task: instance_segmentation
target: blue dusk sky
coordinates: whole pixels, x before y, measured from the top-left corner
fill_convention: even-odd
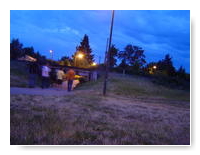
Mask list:
[[[18,38],[21,43],[26,47],[33,46],[35,50],[46,56],[48,58],[50,58],[49,50],[53,50],[54,54],[53,58],[57,60],[64,56],[70,56],[75,52],[77,44],[78,46],[86,33],[89,37],[89,40],[96,62],[103,62],[105,54],[106,42],[109,35],[111,19],[111,10],[101,10],[47,10],[10,10],[10,40]],[[190,72],[190,10],[116,10],[115,13],[112,42],[119,50],[123,50],[126,45],[129,44],[135,45],[143,48],[147,63],[154,61],[155,62],[164,58],[165,54],[169,54],[172,58],[174,66],[178,69],[181,65],[185,68],[187,72]]]

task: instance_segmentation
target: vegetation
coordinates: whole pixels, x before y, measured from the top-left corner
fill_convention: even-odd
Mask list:
[[[111,46],[108,57],[110,69],[116,73],[109,73],[108,91],[106,96],[102,96],[103,81],[102,77],[96,81],[87,82],[82,84],[67,96],[57,96],[51,95],[47,96],[39,95],[15,95],[11,94],[10,113],[10,143],[13,145],[32,145],[36,144],[41,145],[80,145],[141,145],[190,145],[190,75],[186,73],[182,65],[177,71],[173,65],[172,57],[168,54],[163,59],[156,62],[151,62],[147,64],[145,58],[145,51],[140,47],[129,44],[121,51],[114,45]],[[86,34],[80,43],[80,45],[76,47],[76,51],[72,57],[67,56],[63,56],[59,61],[49,60],[38,52],[35,52],[33,47],[23,47],[23,44],[17,39],[13,39],[10,45],[10,57],[11,61],[10,74],[11,86],[24,87],[27,85],[28,75],[26,64],[14,61],[25,55],[31,56],[37,59],[41,64],[47,61],[52,65],[58,64],[63,65],[90,68],[95,59],[89,44],[89,38]],[[84,59],[77,60],[78,54],[83,54]],[[116,60],[121,60],[118,66]]]
[[[41,64],[47,61],[45,56],[40,55],[40,53],[39,52],[35,52],[33,47],[24,47],[23,49],[23,44],[19,42],[19,39],[12,39],[12,42],[10,44],[10,59],[12,60],[16,60],[21,57],[27,55],[32,56],[32,57],[37,59],[40,64],[41,62]]]
[[[110,74],[108,95],[105,97],[101,95],[102,93],[103,80],[101,79],[95,82],[90,82],[86,83],[67,96],[47,96],[25,95],[11,95],[11,124],[10,133],[11,131],[10,141],[12,145],[186,145],[190,144],[190,117],[189,92],[181,91],[158,86],[147,79],[133,76],[124,76],[117,74]]]
[[[129,44],[125,47],[124,51],[119,52],[118,56],[119,56],[120,59],[122,59],[122,63],[119,65],[124,68],[122,69],[124,70],[128,70],[130,74],[131,73],[139,73],[144,64],[146,63],[145,58],[144,51],[141,47],[135,46]]]
[[[23,45],[23,44],[20,43],[18,39],[13,39],[11,43],[10,44],[10,59],[13,59],[11,60],[16,59],[20,57],[24,54],[23,51],[23,47],[22,49]]]
[[[146,65],[145,55],[145,51],[140,47],[134,45],[128,44],[123,51],[119,51],[115,45],[112,45],[109,53],[108,58],[109,63],[108,63],[110,70],[115,72],[132,75],[138,75],[145,76],[151,78],[153,82],[157,84],[174,88],[186,90],[190,90],[190,74],[187,74],[182,66],[178,69],[177,71],[173,65],[172,57],[168,54],[165,55],[164,59],[160,60],[157,62],[151,62]],[[20,43],[18,39],[13,39],[10,45],[10,55],[11,60],[15,60],[20,57],[26,55],[32,56],[37,59],[40,64],[42,64],[48,61],[50,65],[55,65],[60,64],[58,65],[74,66],[84,68],[92,68],[96,66],[92,66],[92,62],[94,62],[94,56],[90,47],[89,42],[89,37],[85,34],[79,46],[76,47],[76,51],[72,57],[67,56],[63,56],[59,61],[49,60],[39,54],[39,52],[35,52],[33,47],[23,47],[23,43]],[[121,60],[121,64],[117,65],[117,58]],[[82,54],[82,58],[79,58],[80,54]],[[100,64],[98,68],[101,68]],[[102,69],[105,67],[102,65]]]
[[[68,66],[72,66],[73,65],[73,61],[72,58],[64,56],[58,61],[59,65]]]
[[[26,63],[21,63],[17,61],[12,60],[10,63],[10,86],[13,87],[27,87],[28,85],[28,72],[27,68]]]
[[[108,55],[109,59],[109,63],[110,61],[109,68],[112,69],[117,65],[117,58],[119,49],[116,48],[115,45],[112,45],[110,48],[109,57]]]
[[[174,65],[173,67],[172,59],[168,53],[163,60],[159,61],[158,60],[157,66],[157,70],[163,74],[169,76],[174,76],[176,71],[175,70]]]
[[[159,85],[150,79],[145,77],[137,76],[123,75],[123,76],[120,74],[111,74],[111,77],[109,81],[110,84],[109,91],[115,94],[115,95],[124,96],[131,98],[150,98],[158,98],[175,100],[190,101],[190,94],[188,90],[180,90],[172,88],[167,87],[162,85]]]
[[[190,81],[190,75],[186,73],[184,68],[181,66],[177,71],[173,65],[172,57],[168,54],[165,55],[164,59],[160,60],[157,62],[150,62],[146,65],[145,55],[145,51],[141,47],[134,45],[128,44],[123,51],[119,51],[114,44],[113,46],[112,44],[109,54],[108,58],[109,62],[109,68],[114,71],[134,75],[141,75],[150,76],[154,77],[156,82],[165,85],[160,79],[164,77],[167,81],[172,83],[172,85],[176,85],[179,87],[180,84],[187,85],[188,90],[188,81]],[[67,56],[63,56],[59,61],[49,60],[46,59],[45,56],[41,56],[39,52],[35,52],[33,47],[23,47],[23,43],[20,43],[18,39],[13,39],[10,45],[10,56],[11,60],[15,60],[20,57],[26,55],[32,56],[37,59],[39,63],[43,63],[47,61],[52,65],[58,65],[56,64],[62,65],[73,66],[85,68],[91,68],[94,61],[94,56],[90,47],[89,42],[89,37],[85,34],[80,44],[76,47],[76,51],[72,57]],[[117,66],[117,58],[122,61]],[[81,53],[83,58],[78,58]]]
[[[92,64],[94,61],[94,55],[92,53],[92,49],[90,48],[89,41],[89,37],[85,34],[83,39],[80,43],[80,45],[76,47],[76,51],[74,55],[72,56],[74,63],[76,60],[77,55],[81,53],[82,55],[83,53],[84,59],[81,60],[82,63],[79,63],[79,66],[82,67],[87,68],[92,65]],[[74,64],[77,65],[78,65],[78,63]]]

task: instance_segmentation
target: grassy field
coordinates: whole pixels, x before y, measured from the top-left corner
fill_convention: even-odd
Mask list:
[[[10,64],[10,86],[13,87],[28,87],[28,70],[27,66],[25,62],[13,61],[11,61]]]
[[[158,98],[163,98],[167,99],[180,100],[189,101],[190,99],[190,95],[189,91],[185,90],[180,90],[168,88],[161,85],[158,85],[153,83],[147,78],[139,76],[131,76],[125,75],[127,76],[123,76],[120,74],[111,74],[109,91],[114,93],[118,95],[121,95],[126,96],[132,98],[138,97],[143,96],[141,97],[146,97],[151,98],[149,97]]]
[[[186,145],[190,144],[190,100],[188,91],[176,90],[171,89],[156,85],[149,81],[148,79],[136,76],[123,76],[119,74],[110,74],[108,84],[107,96],[102,96],[103,83],[103,79],[93,82],[89,82],[82,85],[67,96],[47,96],[25,95],[11,95],[10,124],[10,143],[13,145],[95,145]]]

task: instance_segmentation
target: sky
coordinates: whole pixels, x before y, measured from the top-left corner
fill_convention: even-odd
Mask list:
[[[51,57],[49,50],[54,50],[53,59],[57,60],[64,56],[70,56],[75,53],[76,48],[82,40],[86,33],[89,37],[89,42],[97,63],[104,61],[107,38],[109,37],[111,20],[111,10],[10,10],[10,40],[18,38],[24,47],[28,47],[33,46],[35,50],[49,58]],[[125,46],[129,44],[135,45],[143,48],[147,63],[154,62],[164,59],[165,55],[169,53],[172,58],[173,64],[177,70],[182,65],[186,70],[186,72],[190,72],[190,10],[115,10],[114,24],[113,29],[112,42],[120,51],[124,50]]]

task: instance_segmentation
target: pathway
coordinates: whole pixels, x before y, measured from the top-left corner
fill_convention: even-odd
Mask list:
[[[66,90],[61,90],[57,88],[50,88],[44,89],[37,87],[39,88],[25,88],[15,87],[11,87],[10,90],[10,94],[21,94],[36,95],[51,95],[49,96],[54,95],[66,95],[70,93],[70,94],[74,92],[69,92]]]

